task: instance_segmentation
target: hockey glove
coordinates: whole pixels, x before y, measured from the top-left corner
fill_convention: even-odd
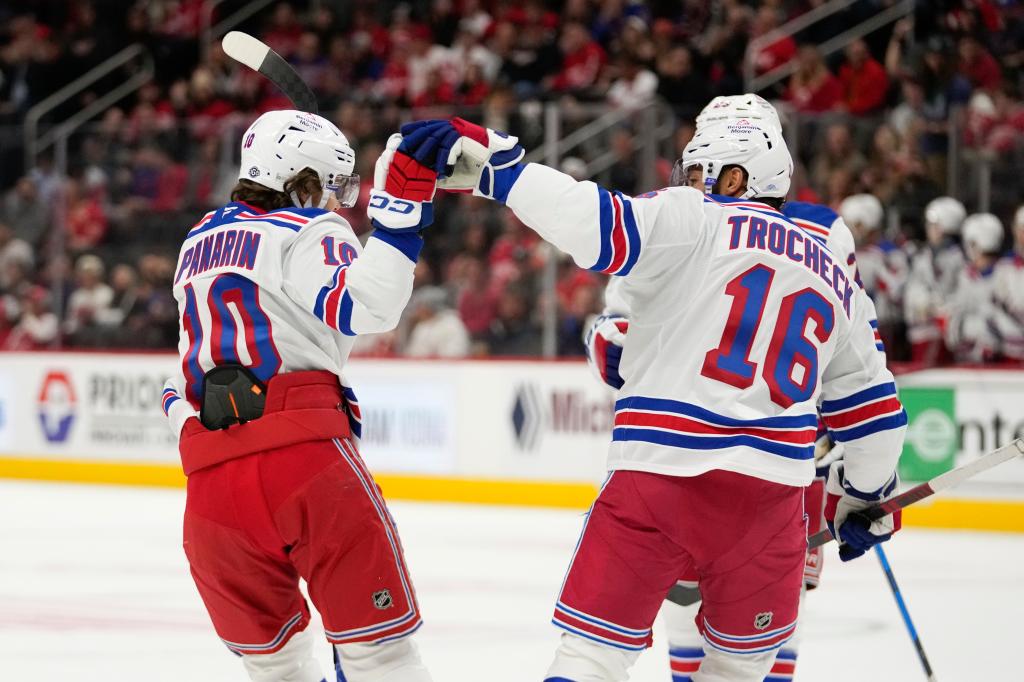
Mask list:
[[[432,201],[436,185],[436,176],[433,170],[423,165],[402,151],[403,137],[399,134],[393,134],[375,165],[374,180],[367,212],[375,228],[392,233],[417,233],[431,224],[433,217]]]
[[[887,541],[901,526],[901,510],[874,521],[859,512],[882,503],[898,494],[899,480],[895,472],[886,484],[874,492],[866,493],[853,488],[845,479],[845,462],[838,462],[832,466],[828,480],[825,516],[830,531],[839,543],[840,559],[845,562],[860,556],[875,545]]]
[[[588,365],[600,381],[615,389],[621,388],[624,383],[619,371],[622,349],[624,344],[629,323],[627,318],[615,315],[602,315],[596,319],[587,332],[584,342],[586,349]]]
[[[438,186],[448,191],[471,192],[475,195],[505,202],[508,194],[523,168],[521,162],[525,154],[524,148],[518,144],[518,138],[471,123],[460,118],[454,118],[449,121],[441,120],[418,121],[401,127],[405,140],[404,150],[422,164],[432,167],[440,180]]]

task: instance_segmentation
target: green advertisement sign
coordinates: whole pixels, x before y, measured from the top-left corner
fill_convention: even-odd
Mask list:
[[[923,482],[951,469],[958,449],[959,432],[955,418],[955,391],[951,388],[900,388],[899,395],[909,417],[905,443],[899,465],[899,474],[903,480]]]

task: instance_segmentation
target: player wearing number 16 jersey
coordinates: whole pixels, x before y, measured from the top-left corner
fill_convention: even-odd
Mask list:
[[[228,204],[203,216],[185,236],[172,285],[180,310],[180,374],[165,387],[163,406],[177,434],[188,485],[183,542],[192,575],[218,634],[256,682],[320,682],[325,679],[313,656],[308,607],[299,589],[299,577],[307,580],[310,596],[323,618],[326,637],[334,646],[338,679],[350,682],[430,682],[409,637],[420,625],[419,611],[395,524],[373,479],[359,456],[360,412],[353,393],[341,379],[355,335],[393,329],[411,293],[414,266],[423,243],[418,231],[430,224],[434,177],[398,150],[402,138],[395,136],[377,163],[370,212],[375,228],[364,248],[336,209],[354,204],[360,181],[353,173],[354,154],[341,132],[325,118],[296,111],[273,111],[258,118],[243,137],[240,179]]]
[[[803,489],[815,475],[813,455],[819,396],[827,424],[846,443],[846,465],[835,468],[831,520],[849,552],[887,537],[897,523],[890,517],[874,525],[854,512],[895,491],[895,468],[906,420],[882,356],[875,349],[867,312],[854,295],[856,285],[828,248],[777,210],[789,188],[791,161],[780,134],[745,120],[724,123],[719,134],[734,146],[726,164],[702,164],[707,193],[681,186],[630,198],[537,164],[522,164],[515,139],[459,120],[422,122],[402,128],[412,155],[447,178],[439,186],[467,191],[505,203],[525,223],[584,267],[622,278],[631,316],[609,455],[610,474],[590,512],[555,609],[554,622],[565,630],[547,682],[623,681],[639,653],[651,643],[651,625],[668,590],[682,574],[696,573],[703,598],[698,623],[709,650],[693,680],[697,682],[762,682],[780,648],[794,633],[806,551]]]

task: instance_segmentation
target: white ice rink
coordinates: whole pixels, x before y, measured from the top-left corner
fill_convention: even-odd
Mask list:
[[[2,682],[244,682],[238,661],[217,640],[189,578],[179,541],[184,491],[5,482],[0,483],[0,674]],[[426,622],[418,637],[423,655],[437,682],[540,682],[556,643],[557,632],[549,623],[552,604],[581,522],[580,513],[557,511],[394,502],[392,506],[404,540]],[[1024,620],[1024,536],[909,529],[889,545],[890,558],[941,682],[1007,682],[1024,680],[1019,664]],[[924,679],[874,556],[844,566],[830,555],[821,588],[809,598],[797,680],[841,682],[910,682]],[[656,627],[656,644],[635,666],[633,680],[666,682],[669,678],[660,627]],[[330,669],[327,644],[322,647],[325,672]]]

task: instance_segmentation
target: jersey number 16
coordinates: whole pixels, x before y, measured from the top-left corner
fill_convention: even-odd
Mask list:
[[[783,297],[777,320],[762,367],[762,375],[769,388],[772,401],[785,408],[810,399],[816,389],[818,369],[818,346],[828,340],[834,328],[834,309],[830,302],[812,288],[806,288]],[[725,288],[725,294],[733,299],[721,341],[718,347],[707,352],[701,373],[705,377],[743,389],[753,385],[759,365],[750,359],[752,345],[760,329],[765,306],[775,273],[773,269],[764,265],[756,265],[730,281]],[[812,334],[818,345],[808,338],[808,320],[814,320]]]

